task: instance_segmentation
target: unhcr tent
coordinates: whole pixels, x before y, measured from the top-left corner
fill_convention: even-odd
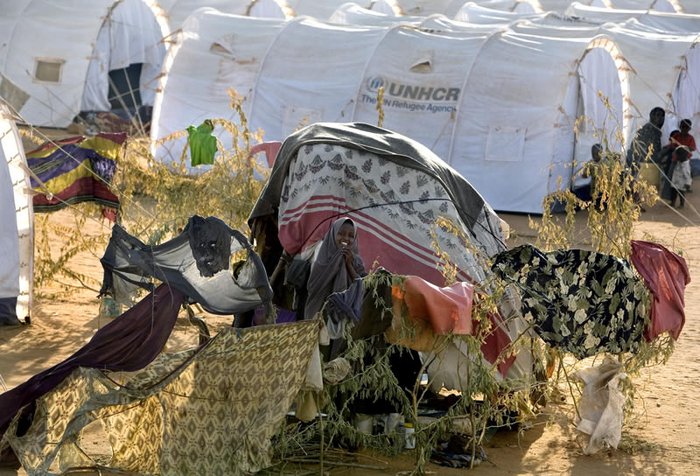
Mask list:
[[[528,9],[512,10],[502,10],[477,4],[473,2],[469,2],[461,7],[454,16],[454,20],[472,23],[483,24],[511,22],[519,19],[532,18],[543,15],[532,8]]]
[[[610,23],[592,25],[584,21],[562,20],[552,16],[534,21],[535,25],[523,21],[511,27],[518,31],[530,31],[535,29],[544,35],[568,35],[577,33],[589,38],[597,34],[605,34],[613,38],[620,50],[623,67],[628,71],[629,104],[625,105],[625,115],[628,119],[623,130],[624,146],[628,145],[635,131],[648,120],[649,111],[656,106],[663,107],[667,113],[663,137],[667,137],[671,130],[678,128],[678,123],[682,118],[700,119],[700,84],[695,80],[700,72],[700,51],[697,47],[700,37],[698,33],[687,33],[682,30],[673,32],[661,27],[668,15],[644,15],[620,24]],[[611,144],[618,147],[622,146],[617,139]],[[656,29],[647,23],[656,24]]]
[[[700,114],[698,101],[700,86],[693,78],[697,77],[700,50],[696,49],[697,35],[664,33],[646,26],[635,18],[621,24],[607,23],[600,25],[581,21],[563,20],[553,15],[530,22],[519,22],[510,26],[515,31],[526,33],[536,33],[545,36],[565,36],[578,35],[582,38],[592,39],[597,35],[603,34],[613,39],[620,53],[616,59],[618,67],[628,72],[627,81],[623,86],[628,92],[622,110],[624,118],[611,116],[613,111],[600,110],[601,119],[608,119],[603,122],[608,130],[607,140],[611,149],[619,151],[627,147],[636,129],[648,121],[649,111],[656,106],[663,107],[667,112],[665,138],[677,124],[684,117],[693,118]],[[576,155],[579,162],[588,159],[591,144],[584,144],[582,153]],[[618,130],[623,133],[623,143],[614,135]],[[596,141],[601,142],[602,134]]]
[[[469,5],[481,7],[488,9],[498,10],[504,12],[509,12],[523,14],[529,14],[540,13],[542,10],[538,0],[473,0],[466,2],[460,8],[460,10]]]
[[[142,0],[74,0],[58,2],[43,0],[0,0],[0,95],[18,111],[21,119],[36,126],[65,127],[82,111],[106,111],[122,109],[132,113],[143,105],[152,105],[158,78],[165,53],[165,47],[161,40],[168,30],[153,5]]]
[[[626,92],[622,87],[626,82],[626,72],[617,67],[621,59],[614,41],[603,35],[590,39],[573,36],[554,37],[539,34],[535,31],[528,33],[507,31],[490,37],[480,50],[463,87],[463,94],[452,132],[448,162],[478,188],[495,209],[531,213],[541,212],[543,199],[550,193],[569,184],[572,178],[572,165],[581,141],[591,140],[586,135],[602,129],[607,116],[621,118]],[[574,132],[580,117],[592,121],[580,136]],[[610,101],[612,113],[608,112],[598,95],[600,90]]]
[[[33,217],[31,191],[27,165],[20,136],[14,122],[14,118],[6,106],[0,104],[0,191],[2,207],[0,211],[0,264],[0,325],[9,324],[17,324],[21,321],[29,323],[32,300],[33,258]]]
[[[348,2],[348,0],[325,0],[321,1],[313,0],[289,0],[290,5],[297,15],[301,16],[303,15],[313,17],[322,20],[328,20],[339,7]],[[357,0],[355,3],[362,7],[384,14],[393,15],[400,15],[404,13],[399,3],[401,3],[394,0]]]
[[[284,19],[293,17],[294,13],[287,1],[283,0],[159,0],[158,5],[165,11],[171,31],[175,31],[183,25],[189,15],[200,8],[212,8],[224,13],[255,17]]]
[[[548,38],[544,36],[503,33],[504,25],[476,25],[434,20],[420,28],[398,24],[387,27],[334,26],[306,18],[282,23],[267,23],[268,29],[256,28],[260,20],[223,15],[210,11],[200,16],[172,61],[171,72],[158,99],[151,134],[155,144],[160,139],[209,117],[234,117],[225,95],[226,86],[235,88],[244,98],[243,107],[251,129],[264,131],[265,140],[279,141],[306,124],[325,121],[355,121],[378,124],[379,113],[375,104],[381,87],[383,92],[383,126],[421,142],[471,180],[498,210],[541,213],[543,197],[570,181],[575,148],[574,124],[580,116],[600,118],[593,110],[602,106],[598,91],[613,99],[615,117],[622,117],[622,79],[617,69],[614,44],[610,39]],[[164,162],[177,161],[186,145],[183,140],[155,147],[154,156]],[[506,145],[497,139],[501,131],[515,131],[507,153],[494,153]],[[228,51],[256,51],[258,55],[221,53],[219,44],[228,37]],[[318,60],[299,64],[295,55],[299,50]],[[492,133],[489,146],[478,142]],[[192,59],[201,59],[206,68],[196,66]],[[233,38],[225,35],[227,31],[238,32]],[[500,185],[506,181],[512,185],[506,190]]]
[[[631,18],[635,18],[648,13],[663,12],[674,12],[677,10],[661,7],[661,2],[658,9],[652,3],[654,2],[644,1],[626,3],[623,6],[612,8],[604,6],[586,5],[579,2],[573,2],[567,9],[565,13],[568,15],[592,21],[605,22],[623,22]]]

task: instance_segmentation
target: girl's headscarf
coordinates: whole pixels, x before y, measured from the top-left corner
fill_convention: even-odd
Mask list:
[[[335,292],[345,291],[352,282],[352,278],[346,267],[344,257],[336,242],[336,237],[343,224],[350,223],[355,231],[355,238],[351,246],[355,258],[353,265],[358,275],[365,273],[363,261],[360,256],[357,235],[357,227],[351,219],[344,217],[336,220],[324,237],[315,258],[312,264],[307,284],[308,295],[304,315],[305,319],[312,318],[322,307],[329,295]]]

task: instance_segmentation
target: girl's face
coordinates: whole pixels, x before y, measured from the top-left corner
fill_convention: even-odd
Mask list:
[[[339,248],[349,248],[353,243],[355,239],[355,231],[354,227],[351,223],[345,222],[340,228],[336,236],[336,243]]]

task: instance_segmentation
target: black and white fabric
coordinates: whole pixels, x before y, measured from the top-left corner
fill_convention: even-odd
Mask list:
[[[650,294],[643,281],[628,262],[610,255],[575,249],[544,252],[529,244],[494,255],[492,269],[502,279],[517,286],[522,294],[522,312],[525,318],[531,322],[539,336],[550,345],[572,354],[579,359],[605,352],[616,353],[637,351],[649,322],[650,308]]]
[[[235,314],[251,310],[270,301],[272,292],[263,264],[243,234],[230,228],[219,218],[192,216],[181,234],[169,241],[155,246],[149,246],[129,234],[119,225],[114,226],[111,239],[101,261],[105,271],[101,294],[112,294],[120,302],[127,300],[127,295],[138,286],[149,290],[153,288],[152,278],[167,283],[182,292],[193,302],[199,303],[208,312],[222,315]],[[240,261],[231,264],[231,257],[240,255],[245,251]]]

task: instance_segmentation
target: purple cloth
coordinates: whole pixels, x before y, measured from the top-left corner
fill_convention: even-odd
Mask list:
[[[34,376],[24,383],[0,395],[0,435],[4,435],[10,423],[18,411],[50,391],[62,382],[71,372],[79,367],[95,368],[111,371],[135,371],[143,368],[155,359],[162,349],[171,333],[184,298],[183,294],[163,283],[156,290],[123,314],[97,331],[89,342],[66,360]]]

